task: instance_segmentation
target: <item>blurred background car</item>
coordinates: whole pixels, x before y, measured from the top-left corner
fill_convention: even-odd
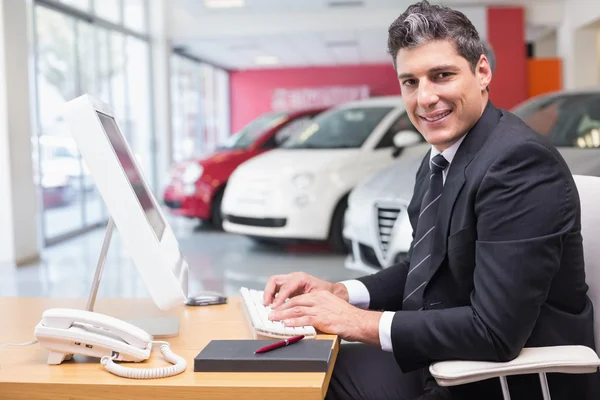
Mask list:
[[[86,165],[82,160],[74,141],[71,137],[63,136],[54,136],[46,135],[39,138],[40,169],[46,177],[45,181],[54,184],[64,177],[69,181],[68,183],[73,189],[80,188],[84,191],[89,191],[94,189],[94,183],[90,173]]]
[[[401,260],[406,254],[412,238],[412,231],[406,210],[411,199],[416,176],[416,172],[430,146],[426,143],[405,149],[399,161],[367,177],[357,185],[351,193],[348,200],[348,209],[343,234],[347,247],[351,250],[345,261],[346,268],[361,271],[367,273],[373,273],[382,268],[386,268]]]
[[[192,159],[173,165],[170,172],[170,181],[163,193],[163,202],[172,214],[191,218],[195,218],[212,223],[216,229],[222,229],[221,204],[223,193],[232,172],[242,163],[251,158],[278,147],[292,136],[310,124],[313,118],[325,109],[321,108],[290,112],[270,112],[262,115],[251,122],[238,132],[232,136],[212,154],[204,158]]]
[[[423,158],[429,149],[429,145],[408,150],[391,166],[370,176],[359,183],[349,196],[347,217],[343,236],[351,250],[345,261],[346,268],[372,273],[395,264],[406,256],[412,239],[412,230],[406,211],[412,195],[416,172]],[[555,92],[535,97],[515,107],[512,111],[533,129],[540,134],[548,137],[564,158],[573,174],[600,176],[600,88],[583,90]]]
[[[67,175],[59,173],[49,173],[42,177],[41,182],[43,206],[48,209],[66,206],[72,203],[76,197],[76,192],[72,184],[72,182]]]
[[[364,177],[391,164],[399,152],[394,142],[406,147],[424,142],[422,136],[418,134],[407,116],[400,96],[388,96],[345,103],[319,115],[309,127],[287,142],[280,148],[243,163],[232,175],[223,198],[224,229],[229,232],[240,234],[262,241],[268,238],[277,241],[327,241],[330,248],[336,252],[347,251],[342,234],[349,191]]]

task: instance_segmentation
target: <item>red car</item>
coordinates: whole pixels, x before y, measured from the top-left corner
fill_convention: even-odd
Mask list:
[[[225,186],[232,172],[242,163],[251,158],[278,147],[291,136],[296,134],[311,123],[312,119],[325,109],[312,109],[308,110],[289,112],[270,112],[262,115],[251,122],[241,130],[230,137],[226,143],[211,155],[202,159],[194,159],[174,165],[171,170],[171,181],[164,191],[163,198],[164,203],[173,214],[212,222],[216,228],[222,229],[221,201]]]

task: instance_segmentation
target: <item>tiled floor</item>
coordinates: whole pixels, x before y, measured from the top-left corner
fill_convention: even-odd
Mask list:
[[[258,245],[247,238],[213,230],[190,220],[172,219],[170,223],[180,242],[180,246],[190,266],[190,290],[192,294],[201,290],[216,290],[229,296],[238,295],[240,286],[262,289],[270,275],[297,271],[304,271],[323,279],[337,281],[360,276],[359,272],[348,270],[343,267],[343,256],[331,254],[321,250],[313,251],[304,250],[292,252],[281,249]],[[42,254],[42,261],[33,265],[18,267],[0,265],[0,296],[86,297],[89,292],[105,230],[98,230],[44,250]],[[148,293],[115,229],[97,297],[147,297]]]

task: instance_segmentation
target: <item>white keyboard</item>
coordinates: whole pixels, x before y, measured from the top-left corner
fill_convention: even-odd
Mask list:
[[[304,335],[308,337],[312,337],[316,336],[316,332],[313,326],[291,327],[286,327],[281,321],[270,321],[268,317],[270,310],[270,306],[265,307],[263,304],[263,291],[248,289],[243,286],[240,290],[247,314],[249,320],[253,328],[258,335],[282,339],[298,335]]]

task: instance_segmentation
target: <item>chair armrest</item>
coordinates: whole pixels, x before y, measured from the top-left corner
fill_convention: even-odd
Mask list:
[[[554,372],[572,374],[583,374],[596,372],[600,365],[600,358],[591,348],[584,346],[551,346],[553,347],[524,348],[516,359],[506,362],[462,361],[444,361],[431,364],[429,370],[440,386],[452,386],[475,382],[496,377],[525,374]]]

